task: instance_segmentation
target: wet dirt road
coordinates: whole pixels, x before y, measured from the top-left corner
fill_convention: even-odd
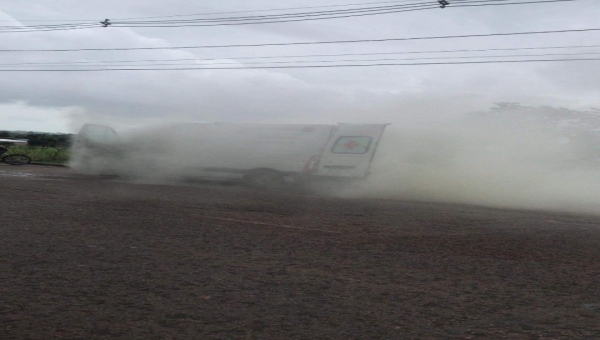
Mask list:
[[[378,200],[344,199],[295,194],[254,192],[243,187],[205,184],[187,186],[128,183],[116,179],[79,175],[65,168],[0,166],[0,196],[2,211],[0,226],[0,339],[596,339],[600,338],[600,217],[560,213],[503,210],[458,205]]]

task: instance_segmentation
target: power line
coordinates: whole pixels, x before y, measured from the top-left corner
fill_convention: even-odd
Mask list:
[[[44,25],[28,26],[24,26],[6,25],[0,26],[0,29],[4,30],[7,29],[29,29],[38,28],[42,29],[46,28],[50,29],[51,28],[58,28],[86,26],[97,26],[97,23],[93,22],[82,22],[80,23],[64,24]]]
[[[294,7],[282,8],[260,9],[254,10],[232,11],[209,12],[190,14],[181,14],[175,15],[155,16],[139,17],[119,18],[114,20],[126,20],[149,19],[163,18],[180,17],[205,16],[227,14],[251,13],[260,12],[294,10],[298,10],[318,8],[344,7],[353,6],[358,6],[375,4],[394,3],[404,3],[417,1],[419,0],[396,0],[394,1],[385,1],[373,2],[357,3],[343,4],[319,6],[312,6]],[[26,19],[17,21],[22,22],[66,22],[70,21],[75,22],[94,22],[98,19],[62,19],[64,20],[56,19],[33,19],[29,20]],[[5,20],[0,22],[10,22]]]
[[[527,57],[556,56],[571,56],[594,55],[600,55],[600,52],[584,52],[582,53],[555,53],[533,54],[492,55],[474,56],[446,56],[428,57],[406,58],[361,59],[345,59],[323,60],[301,60],[250,62],[221,62],[206,64],[207,65],[233,65],[268,64],[287,64],[310,63],[324,63],[347,62],[363,62],[386,61],[417,60],[457,59],[471,59]],[[101,65],[94,65],[94,62],[90,62],[85,65],[75,62],[65,62],[63,63],[27,63],[5,64],[0,64],[0,67],[18,67],[39,65],[45,67],[54,65],[57,67],[79,67],[84,66],[88,67],[107,66],[100,63],[102,62],[95,62]],[[110,65],[110,67],[133,66],[133,67],[152,66],[184,66],[199,65],[196,63],[191,64],[173,63],[153,63],[155,64],[119,65]],[[166,61],[207,61],[206,59],[202,60],[198,59],[182,59],[180,60],[163,60]]]
[[[341,17],[346,17],[367,15],[386,14],[392,10],[399,13],[398,9],[430,9],[437,8],[437,4],[430,2],[421,2],[412,4],[385,6],[356,8],[343,10],[325,11],[295,13],[242,17],[228,17],[205,19],[198,19],[159,21],[111,21],[110,26],[129,27],[171,27],[194,26],[211,26],[230,25],[287,22],[297,21],[331,19]],[[89,24],[70,24],[48,25],[26,26],[0,26],[0,33],[7,33],[77,29],[97,27],[102,26],[97,22],[91,25]],[[474,2],[500,1],[512,1],[510,0],[482,0]],[[205,21],[209,21],[214,23],[200,25],[195,23]],[[473,1],[471,0],[453,0],[456,1]],[[574,1],[572,0],[554,0],[557,1]],[[342,16],[339,14],[347,14]]]
[[[395,38],[367,39],[306,42],[272,43],[244,44],[218,45],[177,46],[167,47],[133,47],[111,48],[90,48],[68,49],[0,49],[0,52],[70,52],[93,51],[120,51],[143,50],[163,50],[186,49],[232,48],[255,47],[280,46],[305,45],[339,44],[354,43],[379,42],[398,41],[428,40],[445,39],[503,36],[531,35],[544,34],[573,33],[600,31],[600,28],[588,28],[584,29],[575,29],[557,30],[535,31],[501,33],[479,34],[455,35],[419,37]]]
[[[395,0],[393,1],[382,1],[357,3],[339,4],[319,6],[304,6],[298,7],[276,8],[251,10],[235,11],[229,11],[209,12],[190,14],[165,15],[159,16],[134,17],[124,18],[115,18],[114,20],[118,21],[152,19],[165,18],[184,17],[205,16],[229,14],[254,13],[259,12],[267,12],[311,9],[322,8],[345,7],[385,4],[390,4],[408,3],[408,5],[422,3],[421,0]],[[97,18],[92,19],[29,19],[17,20],[20,22],[73,22],[82,24],[89,23],[97,23]],[[454,0],[452,3],[459,1],[467,2],[471,0]],[[0,20],[0,22],[11,22],[14,20]],[[437,5],[435,0],[430,0],[430,3]]]
[[[142,27],[149,28],[186,27],[234,26],[239,25],[265,24],[274,23],[281,23],[343,18],[368,16],[435,9],[438,9],[438,5],[421,4],[408,7],[402,7],[374,9],[363,9],[345,10],[348,14],[340,13],[331,13],[292,15],[281,17],[254,19],[238,19],[234,18],[213,23],[195,23],[201,21],[216,21],[219,19],[205,19],[191,20],[185,23],[149,23],[140,22],[126,23],[114,22],[114,27]],[[571,2],[577,0],[538,0],[522,2],[498,3],[491,3],[497,1],[516,1],[514,0],[484,0],[480,1],[471,1],[471,3],[480,2],[480,4],[472,4],[454,5],[446,8],[471,7],[536,4],[560,2]],[[461,0],[454,0],[455,2]]]
[[[269,19],[281,17],[313,15],[346,13],[349,12],[367,10],[376,10],[395,9],[403,7],[412,7],[420,5],[439,7],[439,4],[435,1],[430,0],[425,2],[418,2],[409,4],[368,7],[339,10],[293,13],[256,16],[236,17],[225,17],[201,19],[202,18],[192,19],[167,20],[151,21],[147,20],[141,21],[127,21],[123,19],[116,19],[113,21],[123,20],[124,22],[141,23],[180,23],[191,22],[214,21],[222,21],[248,19]],[[529,1],[517,0],[452,0],[450,6],[456,3],[480,3],[501,2],[512,1],[516,4],[520,3],[542,2],[542,0]],[[576,1],[574,0],[563,0],[566,1]]]
[[[413,6],[397,6],[381,8],[357,9],[338,11],[334,13],[318,13],[296,14],[282,14],[266,16],[230,18],[220,19],[201,19],[170,21],[150,22],[146,21],[130,22],[113,22],[115,27],[188,27],[211,26],[244,25],[271,23],[278,23],[302,21],[331,19],[355,17],[360,16],[375,15],[413,11],[438,8],[436,5],[426,3]],[[509,0],[499,0],[502,1],[511,1]]]
[[[398,0],[394,1],[367,2],[363,3],[341,4],[335,5],[315,6],[293,7],[284,8],[266,9],[256,10],[234,11],[215,12],[207,13],[188,14],[163,16],[145,17],[123,18],[117,20],[147,19],[178,17],[205,16],[223,14],[232,14],[249,13],[262,12],[275,11],[294,10],[298,10],[318,8],[344,7],[353,6],[358,6],[375,4],[396,3],[402,3],[413,2],[416,0]]]
[[[386,14],[380,11],[388,11],[393,9],[408,8],[437,8],[437,4],[430,2],[421,2],[412,4],[385,6],[356,8],[352,9],[339,10],[296,13],[288,13],[272,15],[253,16],[243,17],[226,17],[206,19],[198,19],[158,21],[111,21],[110,25],[113,26],[117,25],[121,27],[177,27],[182,24],[189,27],[191,23],[206,21],[214,22],[209,26],[220,25],[262,23],[270,23],[264,20],[271,20],[271,22],[286,22],[294,18],[298,18],[311,17],[316,20],[332,18],[336,18],[336,15],[347,13],[359,13],[372,15],[379,14]],[[90,25],[89,23],[75,24],[42,25],[32,26],[0,26],[0,33],[29,32],[41,30],[41,31],[88,28],[102,26],[97,22]],[[510,0],[483,0],[475,2],[498,1],[512,1]],[[473,1],[471,0],[453,0],[456,1]],[[571,0],[560,0],[563,1],[573,1]]]
[[[1,65],[50,65],[73,64],[108,63],[125,63],[148,62],[183,61],[197,61],[232,60],[265,59],[300,58],[325,57],[356,56],[390,55],[413,54],[451,53],[478,52],[489,52],[508,51],[531,50],[565,49],[592,48],[600,47],[600,45],[569,45],[565,46],[553,46],[531,47],[499,48],[477,49],[434,50],[414,51],[378,52],[370,53],[354,53],[332,54],[289,55],[271,56],[234,57],[230,56],[226,57],[202,58],[155,59],[122,60],[102,61],[79,61],[57,62],[36,62],[22,63],[0,64]]]
[[[409,4],[355,8],[339,10],[319,11],[294,13],[290,13],[263,15],[245,16],[206,18],[167,20],[122,21],[112,20],[116,24],[126,23],[133,24],[183,24],[190,23],[213,22],[245,21],[252,20],[263,20],[282,19],[312,16],[326,16],[351,13],[359,13],[367,11],[383,11],[407,8],[417,8],[422,7],[435,8],[439,7],[437,3],[433,1],[420,2]],[[475,2],[508,1],[515,1],[513,0],[453,0],[456,2]]]
[[[345,9],[321,11],[301,12],[296,12],[275,14],[244,16],[223,17],[209,18],[178,19],[174,20],[147,20],[135,21],[119,19],[112,20],[117,23],[176,23],[199,22],[213,22],[239,20],[253,20],[274,19],[294,17],[300,17],[316,15],[331,15],[347,13],[351,13],[357,11],[381,10],[390,9],[409,8],[417,6],[422,6],[437,7],[437,3],[434,1],[421,1],[408,4],[400,4],[381,6],[374,6]],[[493,1],[491,0],[454,0],[459,2],[466,1]],[[511,1],[509,0],[500,0],[503,1]]]
[[[148,27],[160,28],[173,27],[197,27],[243,25],[308,21],[388,14],[439,8],[437,3],[427,2],[399,5],[367,7],[328,11],[324,11],[293,13],[269,15],[238,17],[227,17],[203,19],[199,19],[148,21],[111,21],[110,25],[114,27],[135,27],[139,28]],[[105,26],[98,22],[91,23],[27,26],[0,26],[0,33],[8,33],[69,30],[91,28]],[[537,4],[559,2],[571,2],[577,0],[535,0],[520,2],[516,0],[452,0],[453,4],[459,2],[459,5],[454,5],[450,7],[473,7],[507,5]]]
[[[473,61],[450,62],[406,63],[387,63],[365,64],[349,64],[327,65],[303,65],[269,66],[217,67],[164,68],[116,68],[94,69],[10,69],[1,69],[0,72],[88,72],[111,71],[182,71],[205,70],[238,70],[261,69],[295,69],[318,68],[338,68],[361,67],[401,66],[416,66],[439,65],[458,65],[481,64],[525,63],[542,62],[563,62],[586,61],[600,61],[600,58],[569,58],[565,59],[537,59],[517,60]]]
[[[0,26],[0,33],[16,33],[29,32],[52,31],[59,31],[68,30],[81,29],[94,28],[99,27],[98,23],[83,23],[81,24],[73,24],[55,25],[33,26]]]

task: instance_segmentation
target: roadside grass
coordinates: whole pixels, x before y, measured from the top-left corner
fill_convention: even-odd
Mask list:
[[[12,146],[8,147],[8,154],[24,154],[32,158],[32,162],[46,163],[59,164],[65,164],[69,161],[70,155],[70,149],[68,148],[40,147],[30,146]]]

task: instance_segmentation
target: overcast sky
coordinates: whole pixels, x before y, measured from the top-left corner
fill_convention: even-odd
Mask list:
[[[58,132],[75,132],[83,121],[108,122],[124,121],[133,124],[154,120],[325,123],[350,122],[395,123],[452,119],[473,111],[486,109],[496,102],[519,102],[525,105],[547,105],[583,109],[600,106],[600,61],[499,64],[292,69],[76,72],[2,72],[0,79],[0,129]],[[600,28],[600,0],[579,1],[523,5],[452,8],[338,19],[257,25],[171,28],[98,28],[52,32],[0,33],[0,49],[64,49],[274,43],[391,38],[592,28]],[[452,49],[510,48],[600,44],[600,31],[574,33],[365,43],[173,50],[95,51],[77,52],[0,52],[0,63],[98,61],[198,58],[185,64],[207,64],[202,59],[219,58],[221,62],[257,62],[253,60],[227,60],[238,57],[420,51]],[[257,1],[111,0],[93,2],[76,0],[28,1],[0,0],[0,20],[3,26],[43,24],[26,20],[99,20],[125,18],[359,3],[355,0],[319,0]],[[486,54],[600,53],[599,48],[492,52]],[[440,57],[486,55],[471,52],[460,54],[422,54],[344,57],[340,59]],[[277,12],[258,12],[220,16],[273,14]],[[333,7],[303,11],[344,9]]]

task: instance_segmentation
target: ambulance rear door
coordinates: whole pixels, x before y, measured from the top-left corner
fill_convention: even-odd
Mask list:
[[[356,178],[362,178],[368,176],[370,166],[385,128],[389,124],[341,124],[334,136],[330,139],[326,148],[320,159],[316,175],[333,177]]]

